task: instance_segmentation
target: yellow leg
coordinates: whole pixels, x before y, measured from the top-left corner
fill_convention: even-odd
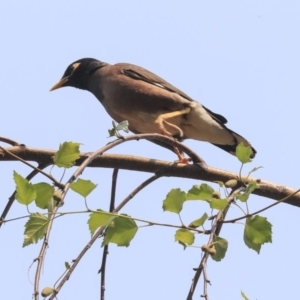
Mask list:
[[[182,110],[168,113],[162,114],[157,117],[155,121],[159,126],[160,130],[161,130],[162,134],[169,136],[174,136],[164,127],[168,127],[178,132],[178,137],[183,137],[184,135],[183,130],[176,125],[175,125],[165,120],[182,115],[187,114],[191,111],[189,107]],[[174,146],[174,151],[177,155],[179,160],[178,162],[186,164],[190,161],[189,158],[185,158],[180,152],[178,148]]]
[[[173,130],[177,130],[178,132],[179,137],[183,137],[183,131],[177,126],[171,123],[166,121],[168,119],[182,115],[187,114],[190,112],[190,108],[188,107],[182,110],[163,114],[162,114],[157,117],[155,121],[159,126],[162,132],[163,133],[167,135],[172,136],[172,134],[168,131],[166,130],[164,125],[167,125],[165,126],[173,129]]]

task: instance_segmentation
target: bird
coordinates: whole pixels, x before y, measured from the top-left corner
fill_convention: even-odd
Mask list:
[[[155,74],[139,66],[127,63],[119,63],[112,65],[93,58],[84,58],[71,63],[65,71],[62,77],[50,90],[51,91],[64,87],[73,87],[91,92],[100,102],[108,113],[115,121],[120,122],[127,120],[129,124],[129,130],[135,133],[157,133],[172,137],[180,141],[191,139],[208,142],[233,155],[236,155],[236,148],[241,142],[246,146],[251,147],[251,158],[255,157],[256,151],[246,139],[226,126],[227,119],[221,115],[213,112],[200,103],[190,97],[182,91]],[[176,147],[172,150],[178,155],[180,162],[188,163]],[[169,149],[171,146],[161,143],[157,143]]]

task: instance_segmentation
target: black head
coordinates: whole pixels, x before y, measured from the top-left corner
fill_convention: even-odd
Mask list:
[[[54,85],[50,90],[51,91],[63,87],[69,86],[77,88],[86,90],[88,88],[88,84],[90,76],[98,69],[103,67],[108,64],[92,58],[84,58],[74,62],[68,66],[62,77],[59,82]]]

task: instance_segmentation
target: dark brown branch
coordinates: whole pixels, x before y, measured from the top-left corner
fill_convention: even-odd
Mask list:
[[[12,146],[26,146],[24,145],[23,145],[9,138],[3,137],[1,135],[0,140],[0,142],[3,142],[8,144]]]
[[[230,179],[239,177],[237,173],[226,171],[203,165],[200,168],[197,164],[191,165],[176,164],[172,162],[169,162],[153,159],[127,155],[105,154],[97,157],[89,164],[89,167],[93,167],[116,168],[133,171],[138,171],[154,173],[161,168],[165,168],[165,176],[187,178],[213,182],[214,181],[220,181],[225,182]],[[261,189],[257,189],[252,193],[257,195],[275,200],[279,200],[294,193],[296,190],[288,187],[258,179],[242,177],[242,178],[246,183],[250,181],[258,181]],[[39,162],[52,163],[52,158],[56,151],[25,147],[8,147],[7,150],[15,154],[25,160]],[[300,207],[300,194],[298,193],[287,200],[285,203]],[[2,152],[0,156],[0,161],[15,161],[16,159]],[[81,163],[88,158],[88,153],[81,153],[80,158],[76,163],[78,167]]]

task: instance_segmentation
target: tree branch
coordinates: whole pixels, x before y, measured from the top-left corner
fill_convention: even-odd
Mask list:
[[[205,165],[191,164],[187,165],[147,158],[128,155],[104,154],[97,157],[90,163],[88,167],[116,168],[133,171],[139,171],[153,173],[162,168],[165,169],[165,176],[170,177],[177,177],[201,180],[210,182],[219,181],[225,182],[233,178],[238,178],[238,174],[231,172],[222,170]],[[250,181],[258,181],[260,188],[253,191],[254,194],[275,200],[279,200],[292,194],[297,190],[274,183],[254,178],[251,178],[241,177],[246,183]],[[23,159],[29,161],[42,162],[46,164],[53,164],[52,158],[57,151],[35,148],[14,146],[6,148],[5,149]],[[285,203],[299,207],[300,207],[300,194],[299,193],[289,198]],[[16,161],[15,158],[0,151],[0,161]],[[80,158],[76,163],[77,166],[81,165],[83,161],[89,157],[88,153],[81,153]]]

